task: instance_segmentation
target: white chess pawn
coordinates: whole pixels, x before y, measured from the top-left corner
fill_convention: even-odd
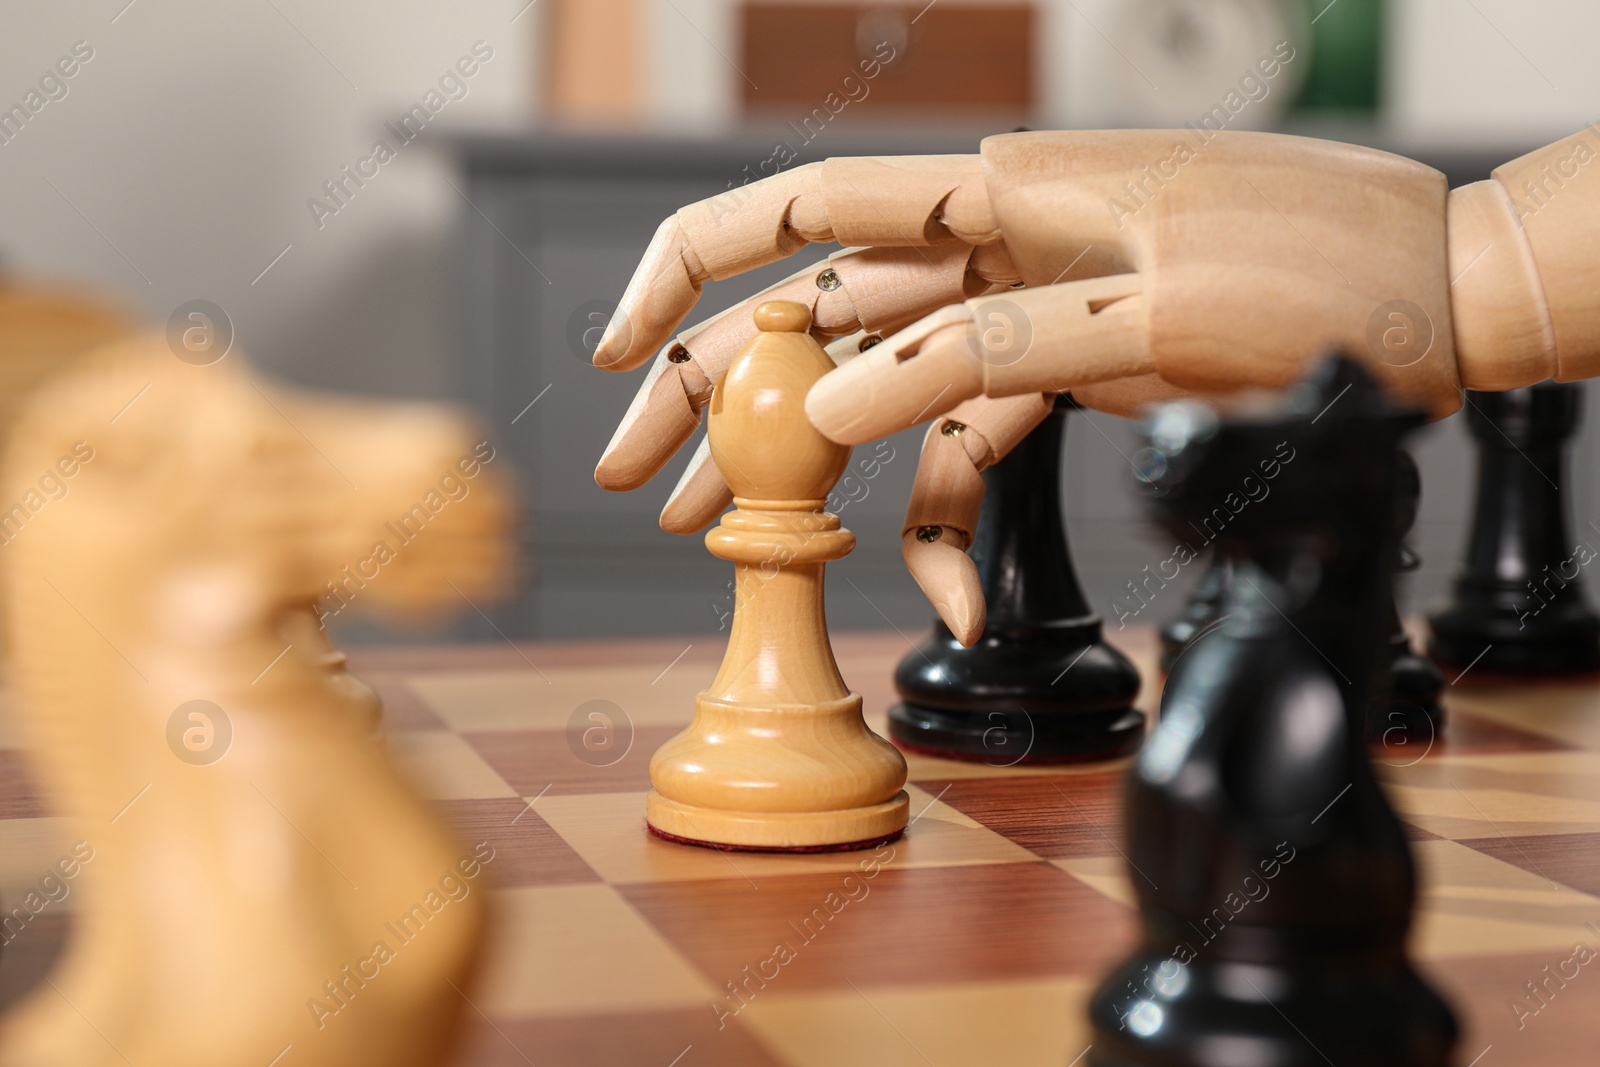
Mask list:
[[[811,313],[798,302],[769,301],[753,312],[760,333],[733,361],[711,399],[708,433],[712,457],[734,495],[735,508],[705,537],[711,553],[736,564],[736,601],[729,645],[716,679],[697,697],[694,721],[653,756],[647,816],[651,829],[661,837],[724,847],[765,850],[862,848],[898,835],[907,824],[906,763],[897,750],[865,725],[861,697],[848,689],[837,668],[827,634],[823,608],[823,567],[849,553],[855,539],[824,506],[827,495],[847,464],[851,449],[822,437],[805,416],[804,401],[810,386],[834,365],[808,331]]]

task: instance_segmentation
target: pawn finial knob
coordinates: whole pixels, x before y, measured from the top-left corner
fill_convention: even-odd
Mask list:
[[[813,316],[803,304],[793,301],[774,300],[762,303],[755,309],[754,320],[757,327],[764,332],[791,332],[796,333],[808,330]]]

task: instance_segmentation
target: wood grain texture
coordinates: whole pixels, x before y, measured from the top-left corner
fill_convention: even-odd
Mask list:
[[[687,1067],[784,1067],[782,1063],[740,1024],[720,1028],[715,1016],[701,1008],[605,1013],[591,1015],[515,1020],[493,1026],[481,1021],[462,1059],[476,1067],[524,1067],[528,1065],[633,1064],[661,1067]]]
[[[1104,854],[1123,841],[1121,814],[1123,772],[1094,769],[1078,774],[1005,779],[981,778],[947,782],[923,781],[918,785],[941,795],[942,800],[998,833],[1051,860]]]
[[[506,844],[484,876],[506,859],[506,885],[487,894],[493,943],[503,959],[470,995],[469,1034],[452,1061],[455,1067],[645,1064],[795,1064],[813,1067],[963,1067],[1002,1056],[1009,1067],[1063,1067],[1090,1043],[1081,1013],[1098,964],[1133,939],[1130,887],[1117,830],[1120,769],[1028,770],[911,757],[914,820],[877,876],[724,1027],[719,1026],[720,993],[769,958],[787,927],[837,889],[873,853],[785,855],[729,854],[670,845],[643,834],[643,778],[625,786],[589,772],[558,729],[510,729],[482,739],[484,754],[530,736],[517,759],[493,764],[531,801],[556,773],[567,785],[538,799],[518,822],[506,778],[480,781],[476,797],[435,802],[446,821]],[[1600,808],[1600,735],[1587,725],[1600,716],[1600,679],[1544,685],[1479,678],[1476,669],[1447,690],[1444,734],[1426,755],[1386,753],[1379,769],[1416,848],[1439,852],[1424,856],[1420,962],[1464,1020],[1461,1063],[1591,1067],[1599,985],[1587,965],[1520,1028],[1511,1001],[1535,1008],[1524,985],[1568,958],[1575,939],[1600,948],[1582,920],[1600,916]],[[639,722],[686,724],[694,711],[683,690],[665,690],[678,671],[713,673],[726,637],[675,639],[356,649],[352,669],[390,671],[446,723],[478,721],[484,699],[523,701],[530,721],[563,723],[584,700],[608,697]],[[19,790],[15,809],[0,812],[0,887],[11,905],[55,858],[59,820],[14,815],[43,809],[42,795]],[[887,680],[908,646],[901,634],[835,634],[841,671],[867,695],[866,720],[878,730],[894,694]],[[15,997],[59,950],[79,889],[46,910],[1,949],[0,992]],[[1160,688],[1154,630],[1132,627],[1109,635],[1145,672],[1147,709]],[[391,724],[396,738],[437,746],[459,743],[459,733]],[[550,850],[544,828],[528,841],[524,825],[537,816],[584,864]],[[599,893],[614,894],[606,908],[568,906]]]
[[[878,875],[793,875],[754,894],[739,881],[625,886],[625,897],[704,972],[741,985],[745,969],[771,957],[779,945],[787,945],[797,958],[785,964],[773,984],[792,992],[842,986],[927,985],[1059,975],[1092,975],[1108,964],[1132,931],[1131,914],[1056,867],[1038,862],[908,870],[896,869],[894,846],[860,854],[865,857],[889,856]]]
[[[675,726],[627,725],[626,751],[591,763],[575,757],[571,746],[576,742],[581,750],[581,731],[497,731],[466,734],[466,739],[493,769],[522,796],[535,796],[548,789],[551,795],[633,791],[648,788],[650,754],[681,731]]]
[[[487,841],[494,851],[494,858],[488,868],[489,884],[505,888],[528,885],[551,885],[597,882],[601,880],[577,852],[522,798],[473,798],[440,802],[440,809],[451,832],[459,840],[476,842]]]
[[[728,649],[712,685],[695,698],[695,717],[689,728],[663,745],[650,760],[649,826],[681,840],[747,848],[804,848],[845,845],[899,833],[908,818],[905,762],[897,750],[867,728],[861,716],[861,698],[846,687],[833,656],[823,612],[823,566],[848,554],[855,540],[824,507],[826,497],[848,461],[850,450],[827,439],[806,419],[803,404],[808,388],[835,365],[810,333],[811,311],[799,302],[769,301],[753,311],[759,334],[733,360],[711,399],[708,432],[711,454],[737,505],[705,539],[712,554],[734,562],[736,598]]]

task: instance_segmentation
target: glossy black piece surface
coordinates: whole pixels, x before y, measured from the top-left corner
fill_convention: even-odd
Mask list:
[[[1161,628],[1161,666],[1164,671],[1170,671],[1177,659],[1192,642],[1207,632],[1220,617],[1224,594],[1231,575],[1231,562],[1225,558],[1213,552],[1209,565],[1181,614]]]
[[[1458,1034],[1451,1010],[1408,963],[1404,947],[1416,895],[1414,866],[1402,828],[1375,779],[1366,751],[1366,712],[1392,597],[1390,581],[1398,540],[1394,526],[1397,440],[1422,417],[1393,411],[1372,379],[1354,361],[1324,362],[1309,384],[1288,391],[1280,414],[1221,423],[1198,405],[1168,405],[1150,420],[1151,447],[1163,452],[1162,474],[1152,480],[1158,517],[1172,531],[1210,512],[1258,457],[1292,449],[1269,499],[1239,513],[1216,543],[1235,568],[1218,630],[1183,654],[1166,684],[1161,719],[1127,778],[1125,817],[1129,877],[1138,895],[1143,944],[1109,974],[1090,1001],[1093,1043],[1086,1060],[1099,1067],[1315,1067],[1446,1067]]]
[[[1585,546],[1599,543],[1594,536],[1571,539],[1565,511],[1565,449],[1581,418],[1581,386],[1551,382],[1501,393],[1468,392],[1465,416],[1479,453],[1477,493],[1466,556],[1448,605],[1430,618],[1429,656],[1458,668],[1517,674],[1560,674],[1600,670],[1600,620],[1589,608],[1582,593],[1580,571],[1595,554]]]
[[[1445,682],[1439,668],[1413,649],[1392,600],[1384,623],[1385,643],[1381,649],[1377,677],[1388,681],[1373,688],[1368,724],[1369,741],[1394,747],[1413,746],[1418,752],[1429,750],[1440,735],[1446,713],[1439,699]],[[1162,668],[1169,671],[1195,640],[1213,631],[1225,611],[1225,596],[1233,565],[1226,554],[1213,553],[1211,563],[1181,614],[1161,628]],[[1420,496],[1420,480],[1414,459],[1404,451],[1398,453],[1396,508],[1397,532],[1402,537],[1414,525]],[[1402,546],[1402,570],[1416,569],[1416,557]]]
[[[971,550],[987,602],[986,630],[971,648],[963,648],[940,621],[931,635],[899,663],[894,680],[903,702],[889,709],[889,736],[904,747],[943,756],[1000,765],[1080,761],[1115,757],[1136,749],[1144,735],[1145,715],[1131,707],[1141,681],[1129,659],[1103,641],[1100,619],[1090,610],[1073,569],[1061,511],[1060,484],[1062,445],[1070,400],[1065,399],[1005,458],[984,472],[985,500]]]
[[[1437,666],[1413,650],[1396,605],[1391,596],[1377,676],[1383,684],[1375,685],[1368,720],[1368,740],[1394,747],[1408,746],[1418,753],[1430,750],[1444,726],[1445,710],[1439,698],[1445,681]],[[1403,538],[1415,523],[1421,492],[1420,475],[1412,455],[1402,450],[1397,453],[1396,535]],[[1399,570],[1415,570],[1419,560],[1402,544],[1399,555]]]

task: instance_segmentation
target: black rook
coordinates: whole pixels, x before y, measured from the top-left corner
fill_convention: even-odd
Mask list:
[[[1582,593],[1580,570],[1594,555],[1571,540],[1564,508],[1565,447],[1578,425],[1581,409],[1581,386],[1551,382],[1501,393],[1468,392],[1465,415],[1479,454],[1477,494],[1466,557],[1448,605],[1431,618],[1430,656],[1455,667],[1518,674],[1557,674],[1600,670],[1600,621],[1589,608]]]

